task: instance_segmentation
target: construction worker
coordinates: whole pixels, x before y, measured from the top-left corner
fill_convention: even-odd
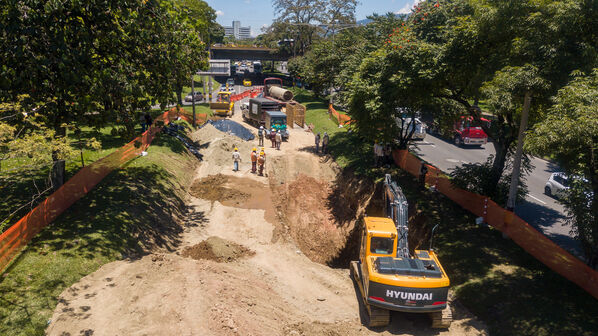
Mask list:
[[[315,152],[318,153],[319,153],[320,139],[320,133],[318,132],[315,137]]]
[[[329,137],[328,133],[326,132],[325,131],[323,136],[322,143],[322,153],[327,154],[328,149]]]
[[[256,169],[258,157],[257,150],[256,148],[253,148],[251,154],[251,160],[252,166],[251,173],[255,174],[256,173]]]
[[[235,147],[232,155],[234,166],[233,172],[234,171],[238,171],[239,169],[239,163],[241,160],[241,156],[239,152],[238,153],[238,148]]]
[[[266,157],[263,146],[262,149],[259,154],[257,161],[258,167],[258,174],[259,176],[263,176],[263,172],[265,165],[266,159]]]
[[[276,146],[276,138],[275,140],[276,135],[276,131],[273,127],[270,132],[270,139],[272,143],[272,147],[270,148],[275,148]]]
[[[375,141],[374,148],[373,147],[374,151],[375,165],[377,167],[382,163],[383,151],[383,146],[378,143],[378,141]]]
[[[279,129],[276,133],[275,137],[275,141],[277,150],[280,150],[280,148],[282,141],[282,136],[280,131]]]
[[[258,131],[258,140],[259,138],[258,146],[263,146],[264,140],[264,127],[262,126],[261,125]]]

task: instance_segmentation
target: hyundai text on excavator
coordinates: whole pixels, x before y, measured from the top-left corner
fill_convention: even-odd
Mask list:
[[[369,317],[368,326],[373,327],[387,326],[390,322],[390,311],[429,314],[432,320],[432,328],[448,328],[452,321],[452,314],[448,302],[449,280],[432,247],[428,250],[416,250],[410,255],[408,243],[408,206],[407,201],[400,187],[391,180],[391,176],[387,173],[384,184],[385,212],[386,217],[365,217],[361,239],[359,260],[351,262],[351,274],[358,286]]]

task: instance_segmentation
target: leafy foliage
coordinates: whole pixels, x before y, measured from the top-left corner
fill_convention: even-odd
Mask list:
[[[498,185],[494,185],[491,176],[494,158],[492,154],[485,163],[468,163],[454,168],[450,175],[452,184],[458,187],[481,195],[485,195],[489,197],[500,205],[505,207],[507,200],[511,179],[511,174],[503,174],[499,180]],[[520,174],[520,179],[518,184],[517,197],[517,201],[523,201],[528,191],[524,176]],[[527,172],[531,171],[531,165],[529,157],[524,157],[523,170]],[[511,165],[507,165],[508,170]]]
[[[554,99],[554,104],[549,110],[544,120],[540,121],[530,133],[527,149],[535,153],[554,156],[570,176],[579,176],[574,178],[570,190],[568,199],[565,204],[574,225],[574,232],[582,243],[588,257],[598,252],[598,68],[589,75],[578,74],[571,83],[560,90]]]

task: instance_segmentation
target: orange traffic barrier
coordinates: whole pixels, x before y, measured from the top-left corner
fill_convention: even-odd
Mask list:
[[[152,127],[141,135],[109,155],[81,169],[70,179],[63,184],[59,189],[49,196],[26,215],[0,235],[0,271],[4,269],[23,246],[27,245],[32,238],[55,219],[63,212],[92,189],[106,176],[124,163],[136,157],[149,146],[160,128]],[[177,117],[178,111],[174,108],[157,117],[156,121],[163,121],[167,124],[173,119]]]
[[[329,112],[333,117],[334,115],[337,124],[340,125],[346,125],[351,123],[352,121],[350,117],[344,114],[341,114],[337,112],[331,104],[329,106]]]
[[[426,177],[426,183],[433,186],[441,193],[475,215],[483,217],[488,224],[504,233],[522,248],[551,269],[578,285],[596,298],[598,298],[598,272],[592,269],[549,239],[515,214],[501,207],[487,197],[454,187],[448,177],[437,168],[427,164],[428,170]],[[416,177],[420,175],[422,161],[414,155],[405,150],[394,150],[393,155],[395,163],[400,167]]]

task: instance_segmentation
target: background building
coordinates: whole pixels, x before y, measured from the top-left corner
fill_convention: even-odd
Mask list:
[[[233,37],[236,39],[247,39],[251,38],[251,30],[250,26],[246,27],[242,27],[240,21],[233,21],[231,26],[224,26],[225,33],[225,37]]]

